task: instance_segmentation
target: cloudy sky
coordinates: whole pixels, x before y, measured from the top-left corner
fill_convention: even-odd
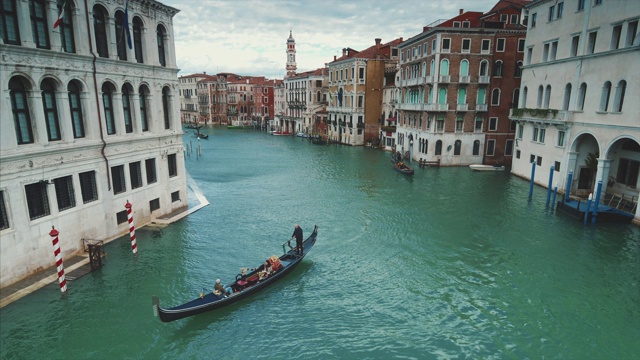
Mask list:
[[[174,27],[177,62],[181,76],[196,73],[206,72],[210,74],[228,72],[244,75],[264,76],[271,79],[283,77],[285,73],[286,53],[286,42],[291,29],[296,43],[296,56],[298,72],[316,69],[333,60],[334,55],[340,56],[344,47],[362,50],[375,44],[374,38],[381,38],[383,43],[401,37],[407,39],[419,34],[424,26],[440,19],[447,19],[457,15],[459,10],[488,12],[499,0],[240,0],[159,0],[165,4],[181,10],[174,18]]]

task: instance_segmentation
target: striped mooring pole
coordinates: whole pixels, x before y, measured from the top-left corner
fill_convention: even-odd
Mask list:
[[[64,267],[59,242],[59,237],[58,239],[59,232],[52,225],[52,229],[49,234],[52,238],[52,242],[54,249],[54,253],[56,262],[57,272],[59,284],[60,289],[63,295],[65,295],[67,290],[66,281],[64,273]]]
[[[134,255],[137,255],[137,246],[135,232],[135,228],[133,222],[132,210],[132,206],[127,199],[127,203],[125,205],[126,210],[127,208],[127,213],[131,243],[132,251]]]

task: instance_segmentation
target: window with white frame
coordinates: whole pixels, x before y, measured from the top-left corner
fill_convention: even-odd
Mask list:
[[[463,21],[462,23],[462,27],[465,28],[469,28],[470,26],[470,22],[468,21]]]
[[[587,88],[587,84],[586,83],[582,83],[579,89],[578,95],[578,99],[577,103],[576,108],[575,110],[579,111],[583,111],[585,102]]]
[[[481,53],[484,54],[489,54],[490,52],[491,44],[491,40],[489,39],[483,39],[481,45]]]
[[[559,2],[557,5],[557,10],[556,19],[558,19],[562,18],[563,14],[563,10],[564,4],[563,2]]]
[[[613,27],[612,32],[612,37],[610,46],[610,50],[614,50],[619,48],[620,47],[620,43],[622,31],[622,24],[618,24]]]
[[[464,53],[470,53],[471,41],[471,39],[462,39],[462,45],[461,52]]]
[[[573,36],[572,35],[572,40],[571,44],[570,55],[571,57],[575,57],[578,55],[578,51],[580,35],[578,34]]]
[[[459,28],[461,25],[460,21],[454,21],[453,23],[453,27],[455,28]]]
[[[530,28],[534,28],[536,26],[537,18],[537,13],[533,13],[531,16]]]
[[[513,139],[507,139],[505,145],[505,151],[504,155],[507,156],[512,156],[513,154]]]
[[[511,14],[510,21],[511,24],[518,24],[518,14]]]
[[[442,51],[443,53],[447,53],[450,52],[451,39],[449,38],[443,38],[442,41]]]
[[[497,131],[498,123],[498,118],[496,117],[490,117],[489,119],[489,123],[488,130],[491,131]]]
[[[505,23],[509,22],[508,21],[508,19],[509,15],[507,14],[500,14],[500,22]]]
[[[607,81],[603,86],[601,96],[600,108],[599,108],[601,112],[607,112],[609,108],[609,103],[612,85],[610,81]]]
[[[549,7],[548,16],[548,20],[549,22],[554,20],[555,12],[556,5],[553,5]]]
[[[638,30],[638,26],[639,20],[635,19],[637,20],[631,21],[629,22],[627,26],[627,31],[625,41],[625,47],[632,47],[635,42]]]
[[[557,144],[555,144],[559,147],[563,147],[564,146],[565,132],[564,130],[560,130],[559,132],[558,130]]]
[[[626,90],[626,86],[627,84],[625,80],[620,80],[618,84],[617,84],[613,107],[613,112],[622,112],[623,102],[624,104],[624,98]]]
[[[517,53],[518,52],[524,52],[525,48],[526,39],[522,38],[520,39],[518,39]]]
[[[555,61],[556,59],[558,45],[558,41],[556,40],[551,43],[551,47],[549,55],[549,61]]]
[[[481,133],[483,130],[483,118],[481,117],[476,117],[474,123],[474,132],[479,133]]]
[[[489,156],[494,156],[495,152],[495,139],[489,139],[491,140],[487,140],[487,144],[486,155]]]
[[[595,50],[595,48],[597,37],[597,31],[593,31],[588,34],[587,50],[587,54],[593,54]]]
[[[499,52],[503,52],[505,51],[505,47],[506,39],[504,38],[498,38],[496,42],[496,51]]]
[[[492,90],[491,99],[491,105],[494,106],[498,106],[500,103],[500,89],[498,88],[496,88]]]
[[[49,202],[47,192],[47,182],[45,181],[35,183],[26,185],[25,186],[25,192],[30,220],[33,220],[50,215]]]

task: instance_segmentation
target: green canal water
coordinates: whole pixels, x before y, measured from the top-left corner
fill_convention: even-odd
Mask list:
[[[194,150],[186,160],[188,172],[212,204],[163,229],[137,228],[139,256],[132,257],[128,236],[106,244],[106,266],[70,283],[68,296],[62,299],[54,283],[0,310],[0,358],[5,359],[487,359],[636,359],[640,358],[640,232],[634,225],[604,224],[584,226],[580,221],[545,210],[546,189],[535,187],[532,202],[528,202],[529,182],[506,173],[478,173],[466,168],[417,169],[413,178],[394,172],[388,153],[363,147],[317,146],[299,138],[286,138],[245,130],[209,129],[209,140],[199,140],[203,157],[196,158],[197,139],[187,134],[184,143]],[[203,288],[211,290],[215,279],[232,280],[241,267],[250,267],[281,251],[281,244],[290,237],[296,222],[309,234],[315,224],[319,227],[318,243],[294,272],[271,288],[226,308],[167,324],[152,315],[151,297],[158,294],[163,306],[174,306],[198,295]]]

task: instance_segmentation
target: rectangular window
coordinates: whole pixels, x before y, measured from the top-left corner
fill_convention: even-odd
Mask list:
[[[431,52],[432,54],[436,52],[437,48],[436,43],[437,45],[436,39],[433,39],[432,42],[432,47]]]
[[[496,44],[496,51],[499,52],[504,52],[505,50],[505,45],[506,39],[504,38],[498,38]]]
[[[481,45],[481,52],[482,54],[486,54],[490,53],[490,49],[491,41],[488,39],[483,39]]]
[[[507,14],[501,14],[500,17],[500,22],[505,23],[509,22],[508,21],[508,19],[509,15]]]
[[[482,132],[483,128],[483,119],[479,117],[475,119],[474,131],[477,133],[480,132]]]
[[[464,124],[463,118],[462,117],[458,117],[456,121],[455,130],[457,132],[463,132]]]
[[[174,202],[180,201],[180,192],[178,191],[176,191],[171,193],[171,201]]]
[[[549,58],[549,55],[550,43],[546,43],[543,45],[542,62],[547,62]]]
[[[505,149],[505,156],[512,156],[513,154],[513,139],[508,139],[506,140]]]
[[[359,67],[359,78],[360,80],[364,80],[364,71],[365,69],[361,67],[360,69]]]
[[[538,140],[539,128],[535,127],[533,129],[533,133],[532,140],[535,142],[539,141]]]
[[[58,206],[58,210],[61,211],[75,207],[76,205],[73,183],[73,179],[71,175],[63,177],[54,179],[55,190]]]
[[[470,22],[468,21],[463,21],[462,23],[462,27],[465,28],[469,28],[470,26]]]
[[[540,131],[539,137],[539,141],[540,143],[544,143],[545,139],[546,130],[545,128],[541,128]]]
[[[536,158],[537,166],[541,166],[542,164],[542,157],[538,156]]]
[[[128,222],[128,219],[127,210],[123,210],[121,211],[116,213],[116,218],[118,226],[119,225]]]
[[[470,49],[471,39],[463,39],[462,42],[462,47],[461,52],[464,53],[470,53]]]
[[[557,146],[562,147],[564,146],[565,131],[558,131],[558,135]]]
[[[638,28],[638,20],[636,20],[628,23],[626,38],[625,43],[625,47],[629,47],[632,46],[635,42],[636,37]]]
[[[447,53],[450,52],[451,39],[447,38],[443,38],[442,41],[442,51],[443,53]]]
[[[31,25],[33,40],[37,48],[50,49],[49,38],[49,27],[47,23],[47,14],[48,10],[45,0],[29,0],[30,9]],[[4,4],[7,1],[3,1]]]
[[[95,171],[84,172],[79,174],[79,178],[81,189],[82,199],[84,204],[97,200],[98,200],[98,195],[95,176]]]
[[[548,19],[549,23],[551,21],[553,21],[555,14],[555,5],[553,5],[549,7]]]
[[[612,50],[618,49],[620,46],[620,42],[622,30],[622,25],[617,25],[613,27],[611,43],[610,48]]]
[[[533,51],[533,46],[527,49],[527,60],[526,58],[527,64],[531,64],[532,57]]]
[[[534,28],[536,26],[537,18],[537,13],[533,13],[531,16],[531,26],[529,27]]]
[[[460,25],[460,21],[454,21],[453,23],[453,27],[455,28],[459,28],[461,24]]]
[[[112,176],[113,193],[116,194],[122,193],[126,191],[126,182],[124,169],[124,165],[119,165],[111,168]]]
[[[156,210],[160,209],[160,203],[159,198],[158,198],[151,200],[149,203],[150,211],[152,212]]]
[[[563,14],[563,8],[564,4],[565,3],[561,2],[557,4],[557,14],[556,19],[558,19],[562,18]]]
[[[570,54],[571,57],[576,57],[578,54],[578,50],[580,35],[576,35],[572,37],[572,40]]]
[[[147,184],[151,184],[156,182],[157,180],[156,171],[155,158],[151,158],[153,159],[149,159],[145,160],[146,176]]]
[[[578,0],[578,4],[577,11],[580,11],[584,10],[585,5],[585,1],[587,0]]]
[[[526,39],[522,38],[518,40],[518,43],[517,52],[524,52]]]
[[[176,154],[172,154],[168,155],[168,167],[169,177],[173,177],[177,176],[177,169]]]
[[[516,14],[511,14],[510,21],[511,24],[518,24],[518,15]]]
[[[521,151],[520,150],[516,150],[516,158],[519,159],[520,159],[521,155]]]
[[[489,120],[489,131],[496,131],[497,129],[498,118],[496,117],[490,117]]]
[[[596,41],[597,37],[597,31],[593,31],[588,34],[587,53],[588,54],[593,54],[595,50]]]
[[[47,185],[50,184],[46,181],[41,181],[41,182],[25,185],[25,190],[27,201],[27,203],[30,219],[33,220],[46,216],[50,215],[49,203],[48,199],[47,190]]]
[[[598,5],[602,4],[603,0],[595,0],[595,4],[593,5]]]
[[[0,230],[2,230],[6,229],[10,227],[9,225],[8,214],[5,205],[4,192],[5,194],[4,190],[0,190]]]
[[[487,148],[486,155],[489,156],[493,156],[495,152],[495,140],[493,139],[491,139],[487,141]]]
[[[534,154],[531,154],[530,157],[530,161],[528,162],[533,163],[535,161],[536,157]]]
[[[560,170],[561,163],[559,161],[555,161],[554,164],[554,171],[559,172]]]
[[[138,160],[138,162],[134,162],[129,164],[129,169],[131,184],[131,188],[134,189],[138,188],[143,186],[141,170],[141,164]]]
[[[551,43],[551,47],[549,55],[549,61],[555,61],[556,59],[558,45],[558,41],[555,41]]]
[[[518,139],[522,140],[523,136],[523,132],[524,126],[522,125],[518,125],[517,135],[517,139]]]
[[[616,177],[616,181],[620,184],[623,184],[633,188],[636,188],[638,181],[638,174],[640,171],[640,162],[638,161],[624,158],[620,158]]]

